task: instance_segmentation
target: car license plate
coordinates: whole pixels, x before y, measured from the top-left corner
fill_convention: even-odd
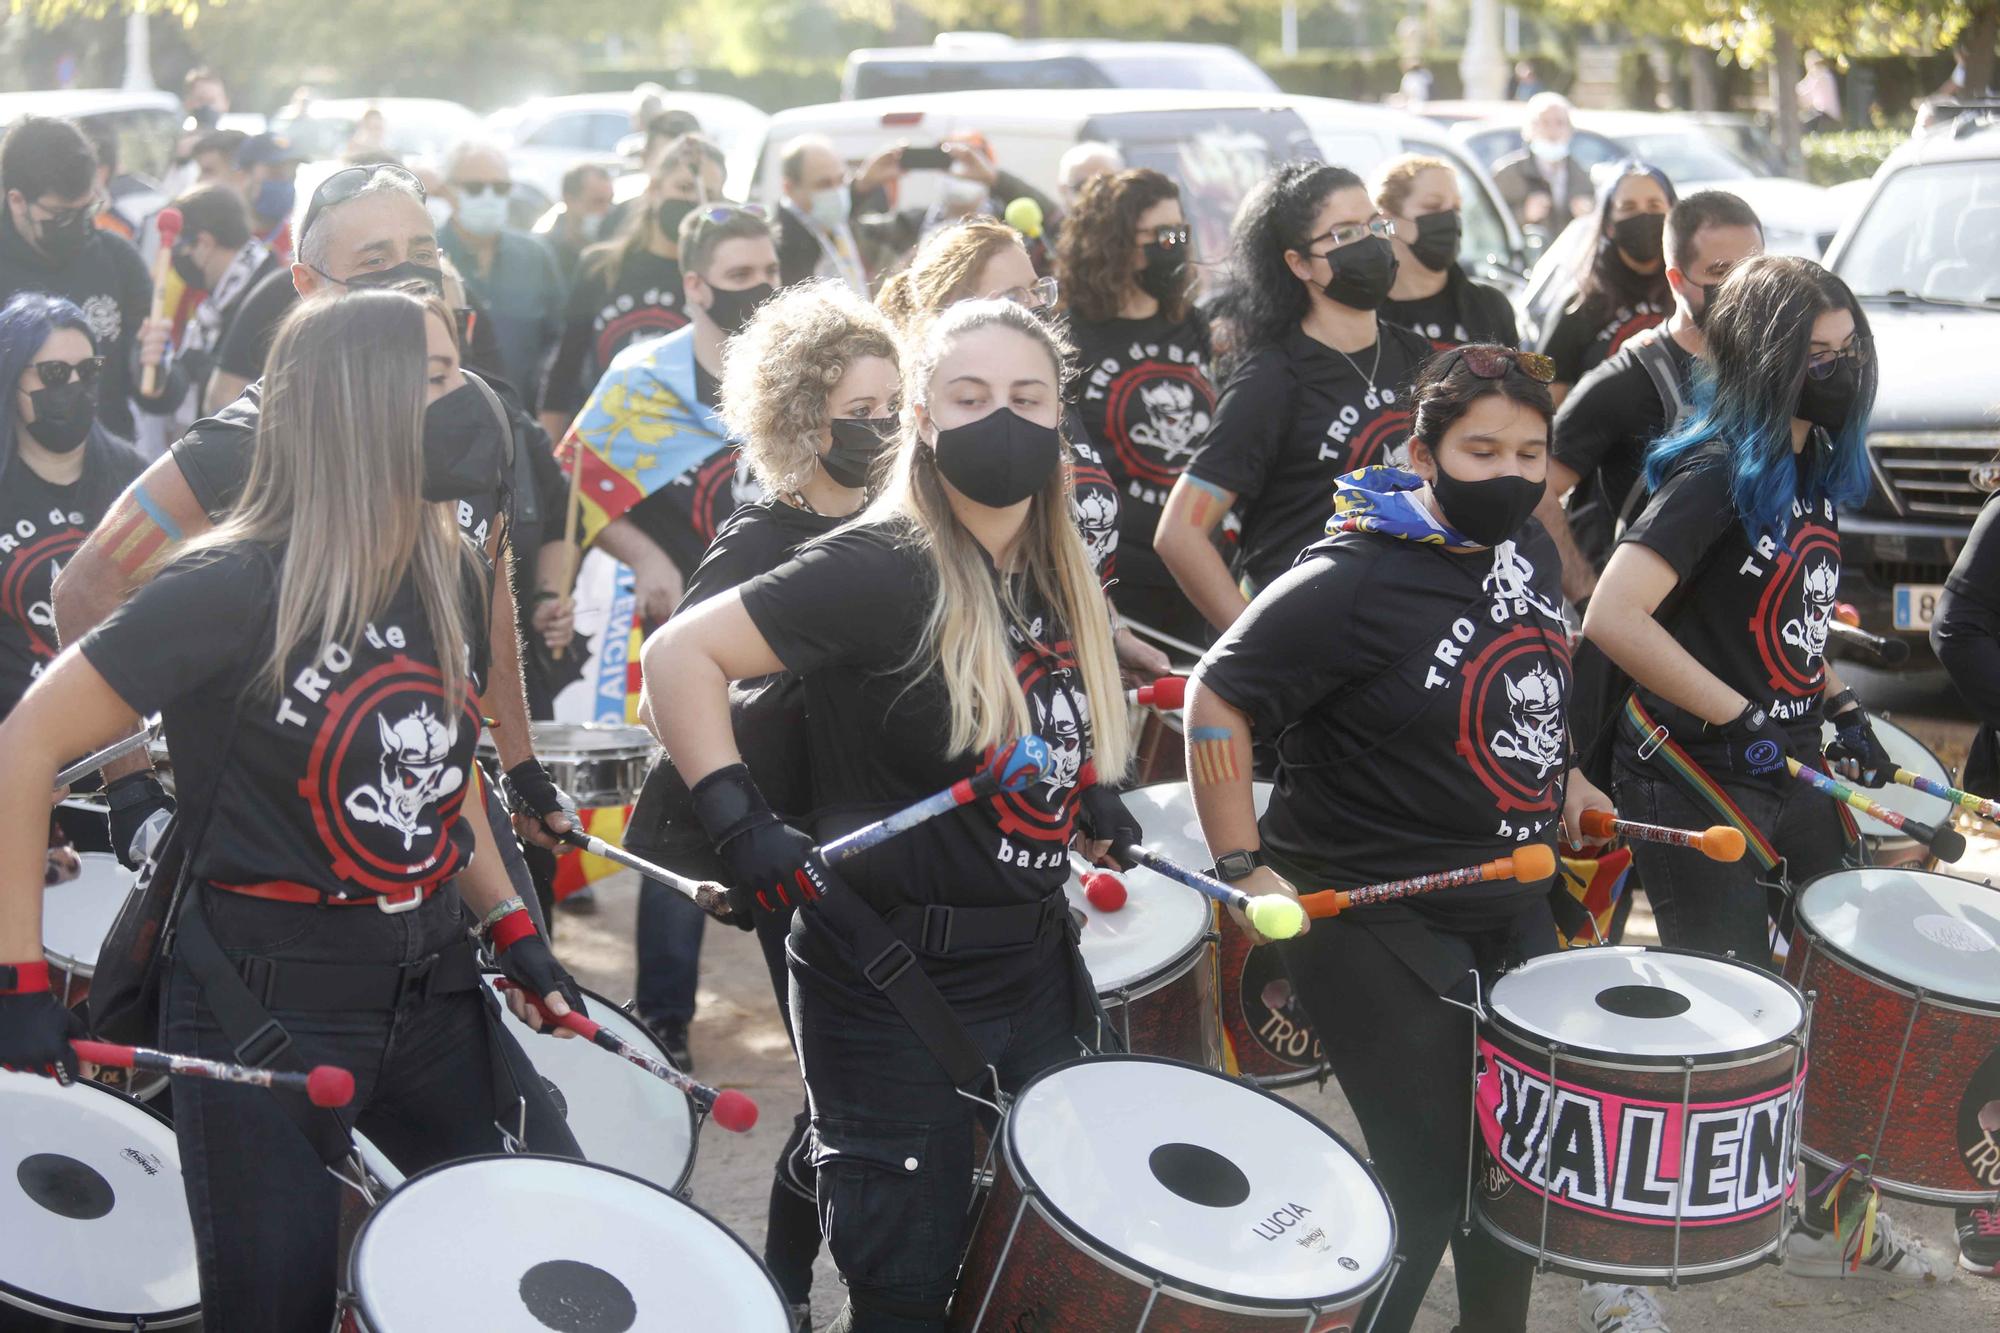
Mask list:
[[[1944,590],[1943,585],[1895,584],[1893,604],[1893,626],[1898,631],[1928,631],[1935,616],[1936,608]]]

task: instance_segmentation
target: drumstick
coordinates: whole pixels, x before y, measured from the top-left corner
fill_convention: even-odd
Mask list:
[[[564,532],[566,575],[560,595],[565,605],[570,601],[581,560],[581,552],[576,549],[576,533],[580,508],[580,489],[583,445],[573,425],[567,436],[572,446],[572,454]],[[553,659],[560,660],[565,657],[567,645],[552,652]]]
[[[1122,909],[1130,895],[1122,878],[1114,871],[1093,864],[1072,851],[1070,855],[1071,863],[1083,886],[1086,898],[1097,911],[1108,913]]]
[[[304,1073],[259,1068],[120,1044],[80,1039],[69,1043],[79,1058],[98,1065],[173,1075],[181,1075],[305,1094],[315,1107],[336,1108],[350,1104],[356,1086],[351,1072],[338,1066],[320,1065]]]
[[[733,922],[725,887],[712,881],[700,881],[681,875],[631,853],[580,828],[573,828],[560,836],[565,843],[618,864],[685,896],[718,921]]]
[[[1964,837],[1949,827],[1934,827],[1890,809],[1872,800],[1853,788],[1819,771],[1787,757],[1786,762],[1791,775],[1813,787],[1823,794],[1906,834],[1926,846],[1943,861],[1954,864],[1965,854],[1967,847]]]
[[[546,1023],[568,1029],[677,1088],[701,1105],[724,1129],[739,1133],[747,1132],[757,1123],[759,1112],[756,1102],[739,1090],[719,1090],[649,1056],[602,1025],[578,1012],[555,1016],[542,1001],[504,977],[494,979],[496,989],[521,993],[535,1008]]]
[[[1620,819],[1610,812],[1599,810],[1585,810],[1580,819],[1581,832],[1587,837],[1605,839],[1622,836],[1629,840],[1646,841],[1697,849],[1711,860],[1730,862],[1739,861],[1746,851],[1746,838],[1740,830],[1726,825],[1717,825],[1702,829],[1686,829]]]
[[[1304,895],[1299,900],[1307,915],[1315,919],[1334,916],[1351,908],[1463,885],[1501,879],[1512,879],[1531,884],[1555,874],[1555,856],[1549,846],[1533,843],[1508,856],[1460,869],[1435,872],[1348,890],[1327,890]]]
[[[2000,803],[1947,785],[1899,767],[1892,776],[1895,782],[1949,802],[1989,821],[2000,822]]]
[[[1052,760],[1048,745],[1038,735],[1019,738],[980,773],[860,829],[823,845],[819,851],[829,864],[865,851],[933,818],[1000,791],[1014,792],[1023,789],[1049,770]]]
[[[183,228],[183,215],[178,208],[169,205],[158,213],[156,220],[159,244],[152,275],[152,301],[151,318],[157,320],[166,318],[165,283],[172,266],[172,251]],[[144,366],[140,389],[141,396],[149,398],[156,396],[159,390],[159,365]]]
[[[1187,678],[1178,676],[1166,676],[1126,692],[1128,702],[1149,706],[1165,711],[1181,710],[1184,706]]]
[[[97,770],[106,764],[143,748],[150,743],[152,736],[151,728],[143,729],[86,756],[61,770],[56,777],[54,786],[60,789]]]
[[[1280,894],[1253,896],[1209,876],[1180,865],[1169,858],[1136,845],[1127,845],[1116,850],[1121,859],[1138,863],[1158,874],[1186,885],[1217,901],[1241,911],[1259,934],[1270,940],[1293,938],[1305,928],[1305,914],[1295,900]]]

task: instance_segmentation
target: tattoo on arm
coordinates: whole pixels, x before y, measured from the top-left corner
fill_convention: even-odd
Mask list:
[[[116,568],[127,578],[136,581],[148,576],[167,560],[183,538],[182,530],[162,506],[151,496],[142,484],[132,490],[133,507],[106,536],[107,547]]]
[[[1241,776],[1236,756],[1235,732],[1229,727],[1194,727],[1189,733],[1194,781],[1210,785],[1237,780]]]

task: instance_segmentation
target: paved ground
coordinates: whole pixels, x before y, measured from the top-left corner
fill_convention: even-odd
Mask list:
[[[753,936],[719,927],[708,936],[698,1018],[691,1034],[697,1073],[707,1081],[751,1092],[763,1108],[760,1123],[749,1136],[731,1135],[711,1126],[703,1133],[693,1184],[694,1198],[755,1247],[761,1246],[771,1165],[801,1098],[801,1086]],[[1663,1293],[1662,1300],[1678,1333],[1817,1333],[1831,1329],[1905,1329],[1933,1333],[1991,1333],[2000,1327],[2000,1282],[1965,1277],[1934,1288],[1916,1289],[1879,1283],[1803,1281],[1767,1267],[1745,1277]],[[621,1000],[631,993],[631,936],[636,892],[628,875],[602,883],[597,915],[563,917],[557,931],[560,951],[590,988]],[[1969,731],[1936,679],[1887,687],[1856,670],[1865,699],[1897,708],[1897,721],[1922,738],[1957,771]],[[1552,1276],[1538,1280],[1530,1321],[1532,1333],[1576,1329],[1577,1282]],[[1290,1097],[1356,1144],[1362,1138],[1336,1085],[1295,1090]],[[1417,1333],[1446,1333],[1455,1322],[1456,1298],[1448,1265],[1433,1284]],[[1894,1216],[1919,1230],[1942,1257],[1951,1254],[1951,1216],[1943,1211],[1893,1204]],[[823,1258],[815,1293],[816,1324],[824,1328],[842,1299],[837,1277]],[[1973,853],[1958,869],[1977,878],[2000,875],[2000,842],[1976,838]],[[1646,931],[1651,923],[1640,913],[1634,927]]]

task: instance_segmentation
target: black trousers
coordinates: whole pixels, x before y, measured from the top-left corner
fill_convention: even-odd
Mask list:
[[[1471,1067],[1474,1020],[1470,1013],[1447,1002],[1365,926],[1343,918],[1317,921],[1306,936],[1283,947],[1294,986],[1318,1033],[1338,1082],[1358,1118],[1373,1163],[1394,1208],[1404,1266],[1383,1297],[1374,1333],[1405,1333],[1412,1325],[1448,1244],[1456,1269],[1460,1333],[1519,1333],[1525,1326],[1534,1262],[1494,1241],[1476,1227],[1463,1229],[1472,1109]]]
[[[334,1316],[339,1185],[271,1091],[178,1077],[173,1082],[175,1125],[197,1248],[205,1333],[324,1333]],[[528,1112],[527,1142],[533,1151],[582,1156],[556,1107],[511,1035],[492,1026],[501,1021],[494,997],[482,990],[407,1001],[397,1009],[374,1012],[273,1010],[304,1063],[343,1065],[355,1075],[356,1096],[343,1115],[407,1174],[456,1158],[501,1151],[490,1037],[497,1039]],[[447,887],[414,911],[392,915],[364,906],[312,908],[211,891],[202,904],[215,940],[233,960],[259,955],[276,962],[417,962],[462,939],[468,922],[457,894]],[[162,1044],[169,1050],[228,1060],[235,1057],[183,962],[170,966],[163,999]]]
[[[764,1260],[789,1301],[798,1305],[810,1299],[814,1265],[823,1242],[815,1195],[815,1174],[810,1161],[810,1102],[806,1099],[795,1117],[793,1129],[775,1162],[768,1204]],[[794,913],[789,909],[781,914],[759,913],[754,926],[771,981],[779,1013],[790,1036],[794,1033],[790,1007],[790,981],[785,948]]]

